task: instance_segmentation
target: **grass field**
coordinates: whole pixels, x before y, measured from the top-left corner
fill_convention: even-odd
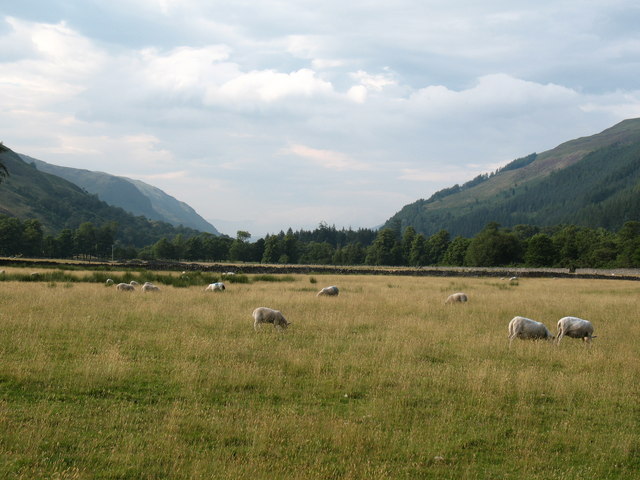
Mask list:
[[[634,479],[640,470],[640,325],[638,321],[640,283],[628,281],[524,279],[514,286],[493,278],[436,278],[316,275],[317,285],[306,275],[295,275],[285,282],[262,281],[228,285],[224,293],[204,293],[202,287],[161,286],[161,293],[121,292],[98,283],[0,281],[0,478],[47,479],[416,479]],[[509,350],[506,324],[517,314],[544,322],[555,333],[557,319],[570,314],[592,320],[597,338],[589,348],[576,339],[564,338],[559,348],[548,342],[515,341]],[[270,327],[254,333],[251,311],[260,305],[280,309],[292,324],[282,335]],[[443,305],[447,294],[464,290],[471,299],[464,305]],[[338,298],[314,296],[321,287],[334,284],[342,289]]]

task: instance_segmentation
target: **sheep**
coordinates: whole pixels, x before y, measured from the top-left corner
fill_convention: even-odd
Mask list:
[[[510,321],[508,326],[509,336],[509,348],[514,338],[527,339],[542,339],[553,340],[554,337],[544,324],[531,319],[520,316],[516,316]]]
[[[511,285],[517,285],[518,283],[519,278],[516,276],[514,276],[509,279],[510,286]]]
[[[254,319],[254,328],[257,332],[259,324],[269,323],[274,324],[274,327],[278,330],[286,329],[291,323],[286,320],[286,319],[280,311],[265,307],[258,307],[253,311],[252,315]]]
[[[114,284],[114,283],[113,279],[109,278],[108,278],[105,283],[108,286],[110,286]]]
[[[235,275],[235,272],[234,272],[228,271],[230,272],[226,272],[222,273],[222,276],[231,276]]]
[[[158,287],[154,285],[150,282],[145,282],[145,283],[142,287],[141,291],[146,293],[147,292],[155,292],[160,291],[159,287]]]
[[[460,292],[449,295],[445,301],[445,304],[455,303],[460,302],[458,303],[463,303],[468,301],[468,297],[465,293]]]
[[[133,285],[125,283],[120,283],[116,285],[116,289],[120,291],[131,291],[135,290],[135,287]]]
[[[337,286],[330,286],[322,289],[317,293],[317,296],[336,296],[339,294],[339,290]]]
[[[580,338],[585,342],[590,343],[592,339],[597,337],[592,335],[594,330],[592,324],[590,321],[570,316],[559,319],[557,326],[558,330],[557,339],[558,346],[564,335],[573,338]]]
[[[139,286],[139,283],[133,280],[128,283],[132,286]]]
[[[223,282],[217,282],[215,283],[210,284],[205,288],[205,292],[210,291],[214,292],[218,291],[223,292],[226,288]]]

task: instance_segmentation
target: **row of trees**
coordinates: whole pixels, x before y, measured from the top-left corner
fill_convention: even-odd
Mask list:
[[[117,253],[113,250],[116,245],[115,238],[118,226],[115,222],[110,222],[98,227],[89,222],[82,223],[77,229],[64,229],[56,236],[46,235],[40,222],[34,218],[22,221],[18,218],[0,215],[0,255],[7,256],[19,256],[57,258],[70,258],[74,257],[87,258],[110,258]],[[134,247],[126,248],[118,245],[117,255],[122,256],[136,255],[137,251]]]
[[[323,224],[313,231],[286,231],[250,243],[250,232],[238,231],[235,238],[204,233],[190,236],[179,234],[169,239],[165,237],[150,245],[140,248],[122,244],[118,237],[118,224],[111,222],[98,227],[86,221],[76,229],[64,229],[57,236],[45,235],[38,220],[24,220],[0,215],[0,255],[57,258],[97,258],[204,261],[231,261],[294,264],[308,264],[418,266],[442,265],[449,266],[506,266],[588,268],[640,268],[640,222],[628,221],[618,232],[571,225],[551,227],[540,227],[525,225],[505,229],[493,221],[473,238],[458,236],[452,239],[445,229],[427,237],[410,226],[401,231],[399,224],[377,231],[369,229],[339,229]]]

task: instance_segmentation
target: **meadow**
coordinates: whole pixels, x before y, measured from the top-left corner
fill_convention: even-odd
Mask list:
[[[224,293],[205,293],[202,286],[162,285],[159,293],[119,292],[103,283],[60,281],[0,281],[0,478],[97,479],[582,479],[634,478],[640,470],[640,365],[639,282],[611,280],[523,279],[514,286],[495,278],[450,278],[347,275],[289,275],[282,281],[262,277],[228,285]],[[592,320],[597,337],[590,346],[566,337],[558,347],[547,341],[515,341],[509,350],[506,324],[517,314],[544,322],[555,334],[557,319],[570,314]],[[255,333],[250,312],[259,305],[280,309],[292,324],[283,334],[268,326]],[[471,300],[466,304],[444,305],[447,294],[464,290]],[[339,285],[339,297],[315,297],[321,286]]]

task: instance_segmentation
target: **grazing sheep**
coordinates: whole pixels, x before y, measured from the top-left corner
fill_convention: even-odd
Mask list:
[[[116,285],[116,289],[122,291],[131,291],[135,290],[135,287],[133,285],[125,283],[120,283]]]
[[[226,288],[223,282],[217,282],[215,283],[210,284],[205,288],[205,292],[207,291],[211,291],[213,292],[218,291],[223,292]]]
[[[139,286],[139,283],[133,280],[128,283],[132,286]]]
[[[337,286],[330,286],[322,289],[317,293],[317,296],[336,296],[339,294],[339,290]]]
[[[5,274],[5,270],[0,270],[0,275],[4,275]]]
[[[222,273],[222,276],[231,276],[235,275],[235,272],[234,272],[228,271],[230,272],[226,272]]]
[[[279,330],[286,329],[290,324],[283,315],[280,311],[274,310],[270,308],[264,307],[258,307],[253,311],[252,315],[254,319],[254,328],[257,332],[259,324],[269,323],[274,324],[274,327]]]
[[[155,292],[160,291],[159,287],[158,287],[154,285],[150,282],[146,282],[142,287],[142,292]]]
[[[564,335],[573,338],[579,338],[588,343],[590,342],[592,338],[596,338],[593,334],[594,329],[592,323],[586,320],[575,317],[567,316],[569,317],[564,317],[559,320],[557,326],[558,330],[557,339],[557,344],[559,344]]]
[[[445,301],[445,304],[456,303],[463,303],[468,301],[468,297],[465,293],[460,292],[449,295]]]
[[[509,283],[512,285],[517,285],[519,280],[517,276],[514,276],[509,279]]]
[[[526,339],[542,339],[553,340],[554,337],[543,323],[520,316],[516,316],[510,321],[508,326],[509,336],[509,347],[515,338]]]
[[[106,280],[105,284],[108,286],[113,285],[114,283],[113,279],[110,278]]]

